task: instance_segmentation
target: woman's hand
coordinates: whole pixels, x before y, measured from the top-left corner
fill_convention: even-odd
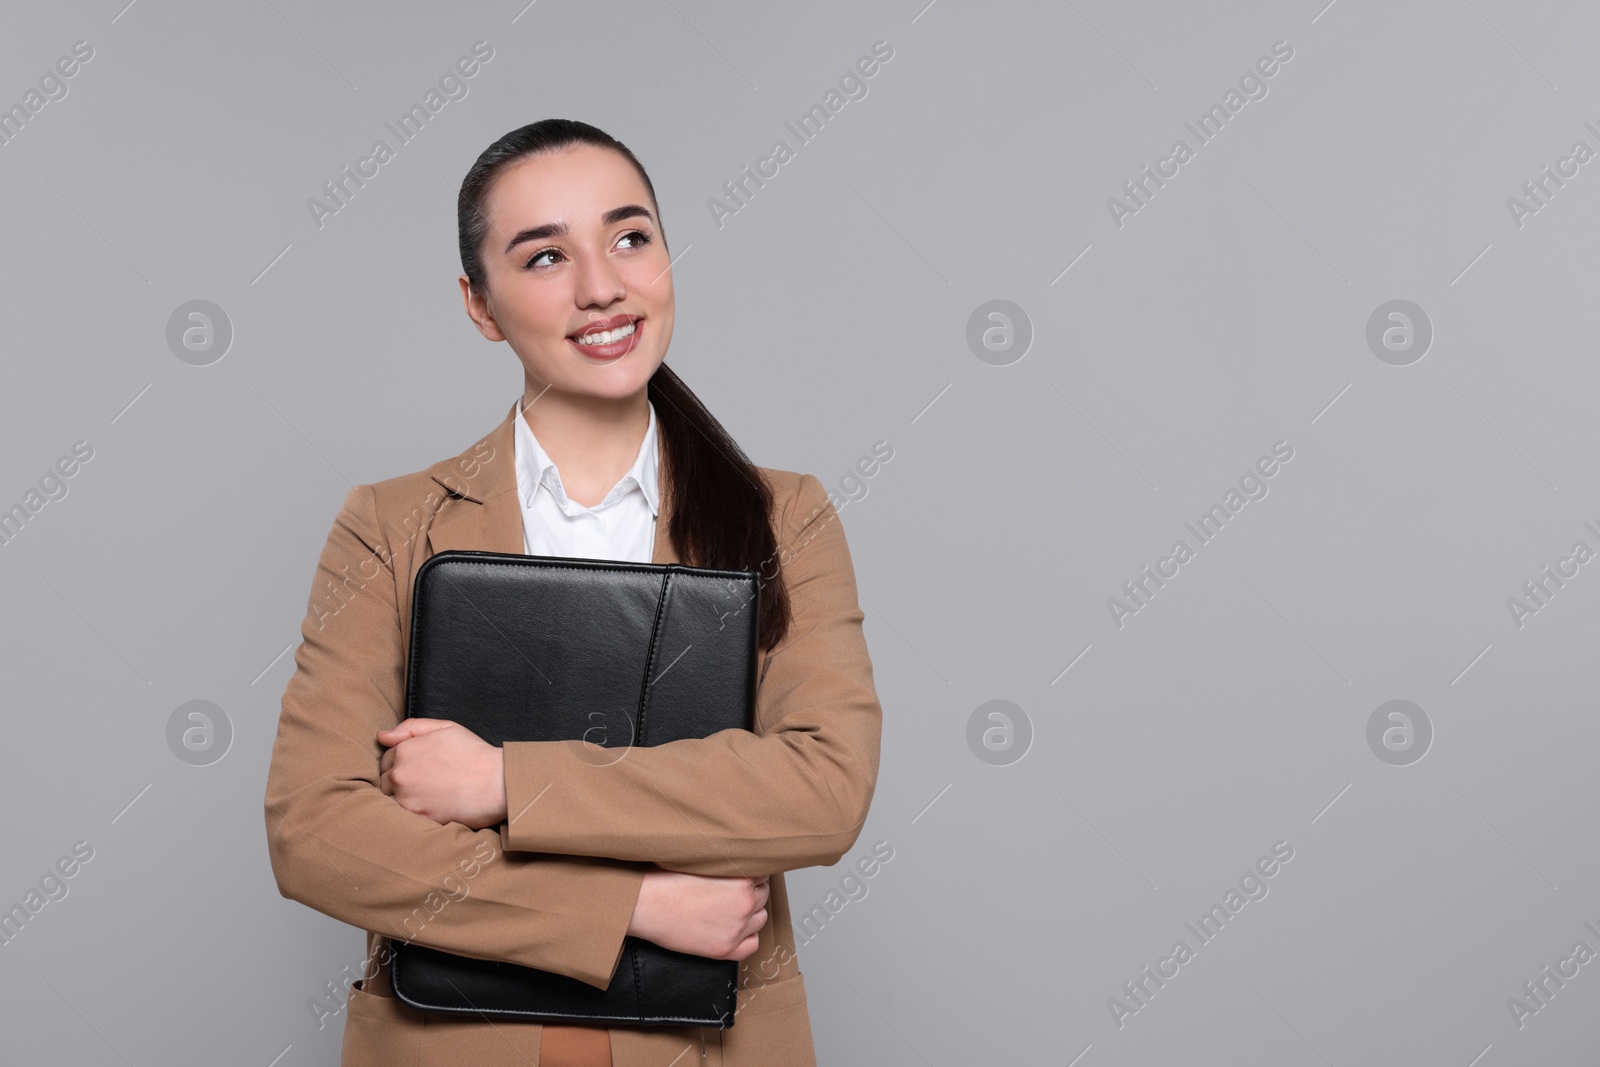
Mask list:
[[[652,942],[664,948],[713,959],[741,961],[756,951],[759,931],[768,920],[769,876],[751,877],[702,876],[656,868],[646,872],[627,933]]]
[[[376,740],[387,749],[380,759],[379,787],[408,810],[442,823],[457,822],[474,829],[496,825],[506,819],[503,751],[454,721],[410,717],[393,728],[377,732]],[[769,876],[747,877],[704,876],[656,868],[646,872],[627,933],[670,949],[712,959],[740,961],[756,951],[759,932],[768,921]]]
[[[393,728],[379,731],[375,739],[387,748],[381,757],[379,783],[383,792],[392,796],[406,809],[442,824],[455,821],[475,830],[496,825],[506,819],[503,750],[486,742],[458,723],[447,720],[409,717]]]

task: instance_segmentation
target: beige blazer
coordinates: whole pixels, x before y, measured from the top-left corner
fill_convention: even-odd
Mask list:
[[[537,967],[605,988],[612,977],[645,871],[652,864],[703,875],[772,875],[768,920],[756,953],[741,962],[735,1024],[730,1028],[611,1028],[614,1067],[808,1067],[816,1061],[782,871],[838,862],[857,842],[878,778],[881,719],[845,533],[821,483],[809,474],[759,468],[774,491],[774,523],[794,617],[785,641],[758,656],[757,729],[630,750],[620,760],[582,741],[505,745],[509,825],[476,830],[410,813],[378,788],[378,732],[403,718],[413,578],[427,557],[450,548],[522,553],[523,536],[513,459],[514,404],[500,424],[463,453],[419,472],[353,488],[344,500],[320,557],[272,752],[264,809],[271,864],[282,895],[368,932],[367,976],[351,987],[345,1009],[344,1065],[536,1065],[541,1025],[414,1011],[393,997],[385,938],[403,938],[452,953]],[[664,458],[653,563],[680,562],[668,539],[672,494]]]

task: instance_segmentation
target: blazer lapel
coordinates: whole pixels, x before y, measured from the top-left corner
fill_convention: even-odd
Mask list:
[[[515,554],[524,554],[523,518],[517,491],[514,442],[515,419],[520,417],[515,402],[503,421],[484,438],[453,459],[437,465],[429,472],[435,481],[460,499],[429,528],[429,554],[450,550],[479,550]],[[671,511],[671,486],[665,464],[662,429],[658,419],[656,439],[658,470],[658,509],[651,563],[681,563],[672,546],[668,534]],[[484,442],[492,449],[489,460],[482,460]],[[472,478],[462,473],[468,470],[476,470]]]

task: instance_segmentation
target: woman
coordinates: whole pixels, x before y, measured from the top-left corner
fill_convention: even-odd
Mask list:
[[[838,862],[859,836],[876,785],[881,719],[846,540],[833,503],[814,476],[755,466],[665,363],[675,310],[669,255],[650,178],[626,146],[585,123],[549,119],[508,133],[478,157],[457,200],[464,307],[484,337],[508,343],[523,365],[525,388],[502,422],[470,448],[425,470],[350,490],[322,551],[272,755],[264,807],[273,869],[282,894],[368,932],[368,961],[348,994],[344,1064],[424,1063],[730,1067],[815,1064],[803,978],[798,965],[782,871]],[[587,742],[511,742],[497,749],[446,717],[402,719],[413,577],[426,558],[447,548],[593,556],[760,571],[757,726],[597,760]],[[606,989],[628,934],[700,956],[741,961],[735,1023],[731,1029],[570,1027],[416,1011],[395,999],[389,978],[387,938],[554,971]]]

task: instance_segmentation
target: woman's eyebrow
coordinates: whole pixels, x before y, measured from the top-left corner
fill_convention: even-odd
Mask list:
[[[507,244],[504,252],[509,253],[518,245],[525,242],[543,240],[551,237],[568,235],[570,231],[566,222],[558,221],[524,229],[517,233]],[[642,217],[654,222],[653,216],[646,208],[637,204],[630,204],[608,210],[601,218],[602,226],[607,227],[629,218]]]

